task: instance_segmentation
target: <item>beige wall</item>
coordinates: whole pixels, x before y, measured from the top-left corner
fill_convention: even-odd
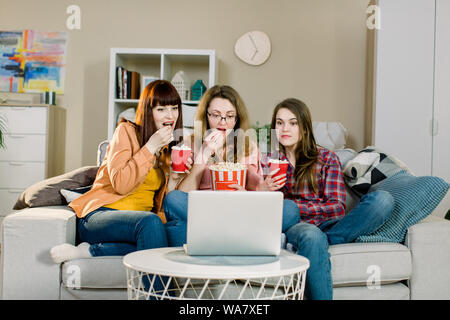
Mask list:
[[[215,49],[219,60],[219,83],[233,85],[241,94],[248,107],[252,122],[268,122],[274,105],[284,98],[293,96],[303,100],[309,105],[314,121],[340,121],[349,131],[348,146],[357,149],[364,147],[370,139],[365,105],[366,77],[366,8],[369,0],[279,0],[275,1],[249,0],[194,0],[190,1],[118,0],[48,0],[32,1],[0,0],[0,30],[33,29],[44,31],[67,31],[69,36],[65,95],[57,98],[58,105],[67,108],[66,171],[85,165],[95,164],[96,146],[107,137],[107,125],[109,61],[109,48],[116,47]],[[264,65],[257,67],[246,65],[233,54],[234,43],[244,33],[253,30],[262,30],[268,34],[272,42],[272,55]],[[81,30],[66,30],[66,7],[75,3],[81,7]]]

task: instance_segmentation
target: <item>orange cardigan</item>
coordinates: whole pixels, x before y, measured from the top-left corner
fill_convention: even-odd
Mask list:
[[[156,161],[159,161],[159,165],[164,173],[165,179],[162,186],[155,195],[154,202],[154,206],[152,211],[158,215],[165,224],[166,220],[165,215],[162,209],[162,201],[167,192],[170,169],[170,156],[167,145],[161,150],[159,158],[152,154],[145,146],[141,148],[138,141],[134,127],[131,123],[123,122],[118,125],[108,147],[105,158],[97,173],[96,177],[91,190],[76,199],[69,204],[79,218],[85,217],[89,213],[105,205],[113,203],[125,197],[137,188],[145,179],[148,173],[153,167]]]

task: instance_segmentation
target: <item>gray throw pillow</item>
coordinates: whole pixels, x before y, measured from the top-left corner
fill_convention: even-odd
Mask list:
[[[371,234],[359,236],[355,242],[392,242],[403,243],[407,232],[408,228],[422,220],[432,213],[446,195],[450,187],[450,184],[441,178],[433,176],[413,176],[405,170],[403,170],[385,179],[384,183],[377,189],[389,192],[395,200],[394,209],[391,215],[385,223],[377,230]]]
[[[13,209],[18,210],[30,207],[50,206],[57,205],[66,205],[67,203],[65,198],[61,195],[60,190],[63,189],[72,189],[92,185],[95,179],[99,167],[95,166],[85,166],[64,174],[38,182],[26,189],[19,197]]]
[[[82,195],[87,192],[91,190],[92,186],[93,185],[91,185],[87,186],[73,189],[61,189],[60,192],[61,194],[65,199],[67,203],[68,204]]]
[[[348,148],[344,149],[337,149],[332,152],[335,152],[339,159],[341,163],[341,168],[343,168],[346,166],[347,162],[353,159],[357,154],[357,152],[355,150]]]

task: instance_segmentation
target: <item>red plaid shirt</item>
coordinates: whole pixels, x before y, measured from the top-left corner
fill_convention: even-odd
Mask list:
[[[335,153],[327,149],[319,147],[319,158],[324,164],[317,162],[315,166],[316,176],[316,181],[319,193],[315,193],[306,183],[300,190],[296,190],[295,185],[294,167],[289,163],[287,174],[287,180],[285,186],[279,190],[284,193],[284,199],[290,199],[296,202],[300,210],[301,221],[319,225],[325,221],[341,217],[345,215],[345,207],[346,197],[344,179],[339,159]],[[261,163],[267,174],[268,162],[268,158],[264,159]],[[284,154],[280,152],[279,160],[288,160]]]

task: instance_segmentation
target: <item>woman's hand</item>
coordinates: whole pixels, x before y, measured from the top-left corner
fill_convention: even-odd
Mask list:
[[[248,191],[245,188],[238,184],[231,184],[227,186],[234,189],[236,189],[238,191]]]
[[[174,190],[185,177],[190,174],[190,169],[191,171],[193,163],[192,156],[192,152],[191,155],[187,160],[186,166],[188,169],[183,173],[179,173],[173,172],[172,165],[172,161],[170,161],[170,173],[168,187],[168,191],[170,191]]]
[[[177,173],[172,171],[171,175],[172,179],[177,180],[181,179],[184,176],[189,174],[191,169],[192,169],[193,161],[193,156],[192,152],[190,156],[187,160],[186,164],[187,170],[186,169],[184,173]],[[170,161],[170,166],[172,163],[172,161]]]
[[[171,126],[165,126],[155,132],[149,139],[145,145],[152,154],[157,154],[162,147],[168,144],[174,140],[173,134],[173,130]]]
[[[260,185],[258,189],[260,191],[275,191],[281,189],[286,183],[287,178],[286,174],[278,176],[274,178],[273,177],[280,169],[281,168],[277,168],[277,169],[269,173],[269,174],[266,178]]]
[[[200,151],[200,155],[203,156],[203,159],[207,160],[210,156],[217,152],[222,148],[224,143],[225,135],[222,131],[218,130],[213,130],[205,139]]]

